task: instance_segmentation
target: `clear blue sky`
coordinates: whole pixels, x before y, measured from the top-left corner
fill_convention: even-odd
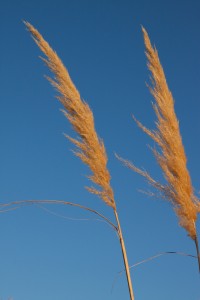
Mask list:
[[[0,61],[1,94],[0,103],[0,136],[1,140],[0,155],[0,201],[4,202],[29,199],[58,199],[79,203],[97,210],[113,220],[112,210],[94,196],[89,194],[84,188],[88,183],[89,170],[71,152],[72,146],[62,133],[74,135],[69,124],[60,111],[61,105],[55,98],[56,93],[43,76],[50,73],[38,57],[41,53],[26,30],[22,20],[27,20],[39,30],[59,55],[67,67],[84,100],[88,102],[94,114],[97,132],[104,141],[109,159],[108,167],[112,176],[112,182],[125,239],[130,265],[163,251],[178,251],[195,254],[194,244],[187,236],[186,232],[178,226],[177,219],[169,203],[156,199],[151,199],[137,190],[149,188],[144,179],[125,168],[115,159],[114,152],[133,161],[137,166],[147,168],[155,178],[162,178],[160,171],[147,145],[152,143],[148,137],[138,129],[131,117],[132,113],[148,127],[154,128],[155,117],[151,105],[152,99],[145,84],[149,79],[141,30],[141,24],[147,29],[152,42],[157,47],[167,78],[169,86],[175,98],[175,106],[188,159],[188,165],[195,189],[199,191],[200,113],[200,2],[196,0],[189,1],[105,0],[97,1],[93,0],[60,0],[54,1],[2,0],[0,11],[0,32],[1,36]],[[119,271],[124,268],[117,236],[114,231],[104,223],[96,221],[93,215],[77,208],[50,206],[45,206],[52,212],[66,217],[59,217],[37,206],[23,208],[0,215],[0,299],[5,300],[12,296],[14,300],[90,300],[129,299],[125,275],[118,276],[112,291],[113,283]],[[200,283],[196,259],[175,255],[168,255],[139,266],[131,271],[136,300],[200,300]],[[197,228],[200,232],[200,221]]]

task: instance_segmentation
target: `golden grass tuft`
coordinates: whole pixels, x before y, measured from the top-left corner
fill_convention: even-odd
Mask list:
[[[72,125],[75,131],[78,135],[77,139],[66,136],[70,141],[76,145],[77,149],[75,153],[89,167],[93,174],[89,177],[91,181],[101,188],[97,189],[93,187],[86,187],[90,192],[99,196],[105,203],[115,209],[115,204],[113,192],[110,183],[111,176],[107,168],[107,157],[103,141],[100,140],[95,130],[93,114],[87,103],[82,100],[78,91],[72,81],[67,70],[60,59],[41,35],[30,23],[24,22],[27,28],[30,32],[35,42],[47,58],[42,58],[42,59],[53,73],[54,75],[54,79],[47,77],[50,82],[56,89],[59,93],[58,98],[65,108],[64,114]]]
[[[186,230],[188,234],[195,242],[198,250],[198,246],[196,228],[195,224],[197,219],[197,215],[200,205],[199,201],[195,195],[193,189],[189,172],[187,168],[187,159],[185,153],[179,128],[179,124],[174,109],[174,101],[171,93],[168,87],[163,69],[159,59],[158,53],[156,49],[152,47],[151,43],[146,30],[142,28],[146,50],[146,54],[148,61],[148,67],[152,75],[151,79],[152,87],[148,87],[155,100],[153,108],[157,117],[156,126],[156,130],[149,130],[144,126],[134,117],[133,117],[137,124],[146,134],[152,138],[160,149],[160,151],[153,149],[152,151],[156,158],[166,180],[167,184],[162,184],[153,179],[147,172],[136,167],[129,161],[121,159],[124,164],[147,179],[148,182],[161,192],[161,195],[171,201],[178,217],[180,225]]]
[[[67,70],[60,59],[41,35],[30,23],[25,22],[26,27],[30,31],[35,42],[48,59],[41,58],[43,60],[54,74],[54,79],[47,77],[50,82],[56,89],[59,93],[58,98],[65,108],[64,113],[78,135],[78,140],[67,136],[67,137],[77,148],[76,155],[89,167],[93,174],[89,177],[91,181],[101,188],[100,190],[93,187],[87,187],[88,191],[99,196],[106,204],[113,208],[114,213],[117,223],[117,227],[101,214],[91,209],[79,205],[75,205],[91,211],[99,215],[117,230],[126,272],[127,282],[129,290],[130,299],[134,300],[134,296],[129,267],[127,255],[119,219],[114,198],[114,194],[110,184],[111,177],[107,167],[107,157],[103,141],[100,140],[95,130],[93,115],[87,103],[82,100],[79,93],[73,83],[69,75]]]

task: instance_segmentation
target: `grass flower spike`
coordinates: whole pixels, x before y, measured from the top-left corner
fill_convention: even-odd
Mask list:
[[[146,31],[143,27],[144,40],[146,49],[146,54],[148,61],[148,67],[152,75],[151,79],[152,87],[148,87],[155,100],[153,108],[157,117],[156,126],[156,130],[149,130],[144,126],[134,117],[133,117],[137,124],[145,133],[151,137],[160,149],[160,152],[153,148],[153,152],[156,158],[166,180],[166,184],[164,185],[155,180],[145,171],[139,169],[130,162],[122,159],[123,163],[133,170],[146,178],[148,182],[158,190],[164,198],[166,198],[171,202],[179,220],[179,224],[185,229],[190,237],[195,241],[199,262],[199,269],[200,267],[200,261],[197,236],[196,227],[197,214],[199,210],[199,202],[194,193],[189,172],[186,165],[187,161],[179,128],[179,124],[174,109],[174,101],[171,93],[168,87],[163,69],[159,59],[157,50],[152,47],[151,43]]]
[[[26,26],[31,33],[34,40],[43,53],[45,54],[46,58],[42,58],[54,75],[54,79],[47,77],[50,82],[56,89],[59,93],[58,98],[65,108],[64,113],[78,135],[77,139],[72,138],[67,136],[67,137],[77,148],[75,153],[90,169],[93,174],[89,177],[91,181],[97,185],[100,189],[93,187],[87,187],[88,191],[99,196],[106,204],[113,208],[114,213],[117,225],[116,228],[118,235],[125,267],[130,299],[134,300],[134,297],[129,267],[126,251],[119,219],[114,198],[114,194],[110,182],[111,177],[107,167],[107,156],[103,141],[99,139],[95,129],[94,123],[93,114],[87,103],[82,100],[79,93],[73,83],[69,75],[67,70],[60,59],[41,35],[30,23],[25,22]]]
[[[95,130],[94,123],[93,114],[88,105],[82,100],[78,91],[72,81],[67,70],[60,59],[41,35],[29,22],[25,22],[25,24],[31,33],[34,40],[38,46],[40,48],[47,58],[42,58],[54,75],[54,80],[48,77],[47,78],[60,94],[58,98],[65,108],[64,113],[72,125],[79,137],[77,140],[67,136],[71,142],[75,144],[78,150],[74,153],[87,165],[88,165],[93,174],[90,177],[91,181],[100,187],[100,190],[93,187],[86,188],[92,193],[96,194],[108,205],[114,208],[115,206],[113,191],[110,185],[110,175],[107,169],[107,157],[103,141],[99,139]]]

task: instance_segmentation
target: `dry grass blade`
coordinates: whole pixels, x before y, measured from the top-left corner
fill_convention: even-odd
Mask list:
[[[197,259],[197,257],[193,255],[181,252],[173,251],[168,251],[166,252],[162,252],[143,260],[136,263],[130,266],[130,269],[137,267],[148,262],[158,258],[165,255],[174,254],[178,255],[183,256],[189,257]],[[117,277],[121,276],[125,271],[126,270],[123,270],[119,272],[118,273],[115,278],[112,285],[112,291],[114,288],[114,286],[117,280]]]
[[[82,100],[78,91],[74,85],[69,75],[67,70],[60,59],[41,35],[29,22],[25,22],[26,26],[31,33],[33,38],[38,46],[46,56],[43,60],[54,74],[54,79],[47,78],[59,93],[58,98],[65,108],[64,113],[72,125],[79,138],[75,139],[67,136],[71,142],[75,144],[77,148],[76,155],[87,165],[88,165],[93,174],[90,177],[91,181],[101,188],[97,189],[93,187],[87,188],[91,193],[97,194],[107,205],[115,208],[115,204],[113,192],[110,183],[110,174],[107,168],[107,157],[104,145],[102,140],[100,140],[95,130],[93,116],[92,112],[87,104]]]
[[[22,206],[26,206],[35,204],[39,205],[44,204],[49,204],[66,205],[79,208],[90,212],[94,214],[95,214],[102,219],[108,224],[115,230],[117,231],[118,230],[116,226],[107,218],[103,215],[97,211],[85,206],[79,204],[66,201],[62,200],[21,200],[19,201],[14,201],[6,203],[1,203],[0,201],[0,213],[4,213],[10,210],[14,210]]]
[[[146,49],[146,54],[148,61],[148,67],[152,75],[151,80],[152,85],[149,89],[155,100],[153,108],[157,117],[156,126],[156,130],[149,130],[144,126],[134,117],[133,117],[137,124],[146,134],[152,138],[160,149],[160,152],[154,149],[153,153],[156,158],[166,180],[166,184],[164,185],[157,182],[145,171],[140,170],[131,163],[123,159],[123,163],[133,170],[146,178],[148,182],[161,192],[164,197],[171,201],[179,220],[180,225],[186,230],[188,234],[195,242],[197,250],[200,268],[200,262],[197,238],[196,226],[197,214],[199,211],[199,202],[194,193],[189,172],[187,168],[187,161],[179,128],[179,124],[174,109],[174,101],[171,93],[168,87],[163,69],[159,59],[157,50],[152,46],[146,30],[142,28],[144,36],[144,40]]]

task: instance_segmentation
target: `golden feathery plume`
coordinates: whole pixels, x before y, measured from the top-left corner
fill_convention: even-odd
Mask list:
[[[54,79],[47,77],[47,78],[60,94],[58,98],[65,108],[64,113],[80,138],[76,139],[66,136],[70,141],[76,145],[77,149],[75,153],[89,167],[93,174],[89,177],[91,181],[101,188],[99,190],[93,187],[86,187],[90,192],[96,194],[108,205],[115,208],[115,204],[113,192],[110,183],[111,176],[107,168],[107,157],[103,141],[100,140],[95,130],[93,114],[87,103],[82,100],[78,91],[72,81],[67,70],[60,59],[41,35],[30,23],[24,22],[27,28],[31,33],[34,40],[38,46],[47,58],[42,58],[54,75]]]
[[[200,268],[200,261],[196,228],[197,213],[199,212],[199,202],[197,198],[194,194],[190,176],[186,165],[187,161],[181,136],[180,134],[179,125],[174,109],[174,101],[171,93],[168,87],[163,69],[159,59],[158,53],[156,49],[152,47],[151,43],[146,30],[142,28],[146,50],[146,54],[148,61],[148,67],[152,75],[151,79],[152,85],[149,89],[155,100],[153,108],[157,117],[156,126],[156,130],[149,130],[144,126],[134,117],[133,117],[139,127],[149,136],[153,139],[160,148],[160,152],[154,149],[153,152],[161,168],[167,183],[164,185],[155,180],[145,171],[139,169],[130,162],[126,160],[119,158],[125,165],[146,178],[149,183],[153,186],[166,198],[171,201],[179,220],[179,224],[185,229],[190,237],[195,241],[199,263],[199,270]]]
[[[66,136],[77,147],[77,151],[75,153],[90,169],[93,174],[89,177],[91,181],[100,187],[100,191],[93,187],[86,187],[90,192],[97,195],[108,205],[113,208],[117,224],[117,231],[121,247],[124,263],[129,291],[130,299],[134,300],[134,296],[129,267],[127,255],[119,219],[114,198],[114,195],[110,183],[111,176],[107,168],[107,157],[104,145],[102,140],[100,140],[95,130],[93,115],[87,103],[82,100],[79,93],[73,83],[69,75],[67,70],[60,59],[41,35],[30,23],[25,22],[26,26],[31,33],[33,38],[38,46],[40,48],[47,58],[43,60],[54,74],[54,79],[47,78],[60,94],[58,98],[65,108],[64,113],[80,138],[76,139]],[[94,212],[93,210],[89,209],[89,210]]]

